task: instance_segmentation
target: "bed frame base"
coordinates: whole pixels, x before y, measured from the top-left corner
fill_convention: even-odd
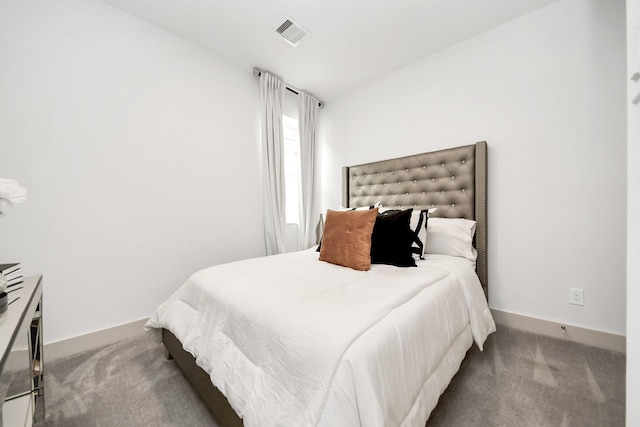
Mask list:
[[[210,378],[206,372],[197,365],[195,359],[191,354],[184,350],[179,340],[168,330],[162,328],[162,341],[169,355],[174,361],[205,404],[220,426],[229,427],[243,427],[243,422],[230,405],[225,397],[211,382]]]

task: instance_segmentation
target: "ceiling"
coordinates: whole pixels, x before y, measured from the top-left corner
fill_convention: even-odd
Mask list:
[[[326,101],[348,92],[378,77],[475,35],[556,1],[550,0],[267,0],[101,0],[122,10],[174,33],[212,51],[249,71],[254,67],[272,72],[294,87],[304,90]],[[289,17],[311,32],[297,48],[290,45],[274,30]]]

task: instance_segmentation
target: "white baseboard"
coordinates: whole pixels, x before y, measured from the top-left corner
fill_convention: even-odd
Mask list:
[[[626,337],[621,335],[550,321],[498,310],[491,309],[496,324],[548,336],[567,340],[598,347],[626,354]]]
[[[572,341],[619,352],[626,354],[626,337],[621,335],[535,318],[509,312],[491,309],[494,319],[497,324],[534,333]],[[64,357],[112,344],[124,339],[144,334],[144,325],[148,319],[143,319],[81,336],[46,344],[44,349],[45,363]],[[566,327],[563,332],[562,326]]]
[[[44,364],[60,358],[95,349],[111,344],[115,343],[121,340],[140,335],[145,333],[144,325],[148,319],[143,319],[136,321],[72,338],[51,343],[44,344]],[[9,372],[19,370],[29,370],[27,342],[26,340],[13,348],[5,362],[4,371]]]
[[[112,344],[124,339],[134,337],[145,333],[144,325],[148,319],[143,319],[136,321],[83,335],[51,343],[45,344],[44,349],[44,357],[45,363],[64,357]]]

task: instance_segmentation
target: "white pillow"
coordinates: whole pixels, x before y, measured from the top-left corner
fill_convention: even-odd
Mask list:
[[[359,211],[372,209],[378,207],[378,208],[381,206],[379,201],[374,204],[369,206],[365,206],[356,208],[347,208],[341,205],[339,207],[337,210],[340,211],[345,211],[354,210]]]
[[[393,207],[383,206],[378,203],[374,206],[379,208],[379,212],[384,212],[390,210],[395,210],[399,208]],[[439,208],[435,207],[434,207],[427,209],[429,215],[435,212]],[[414,209],[414,211],[416,211],[420,212],[420,210],[418,209]]]
[[[426,240],[427,234],[427,230],[425,226],[428,221],[428,214],[427,218],[423,218],[423,222],[418,230],[418,223],[420,222],[420,218],[423,213],[419,210],[413,210],[410,220],[410,227],[413,232],[417,231],[417,235],[419,239],[422,243],[422,253],[418,254],[420,258],[424,255],[424,245]]]
[[[459,218],[438,218],[430,217],[428,221],[425,249],[425,254],[438,254],[463,257],[475,263],[477,256],[477,252],[472,243],[476,227],[476,221]]]

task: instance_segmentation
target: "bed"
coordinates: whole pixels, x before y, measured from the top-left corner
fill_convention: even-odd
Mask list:
[[[416,268],[403,268],[374,264],[367,272],[319,261],[317,252],[310,250],[230,263],[198,271],[153,314],[146,326],[161,329],[165,347],[221,426],[303,425],[326,426],[423,426],[474,341],[481,348],[488,334],[496,330],[487,305],[486,142],[343,168],[343,206],[350,209],[381,205],[400,210],[411,208],[416,212],[431,209],[430,218],[459,218],[475,222],[473,258],[428,253],[416,262]]]

